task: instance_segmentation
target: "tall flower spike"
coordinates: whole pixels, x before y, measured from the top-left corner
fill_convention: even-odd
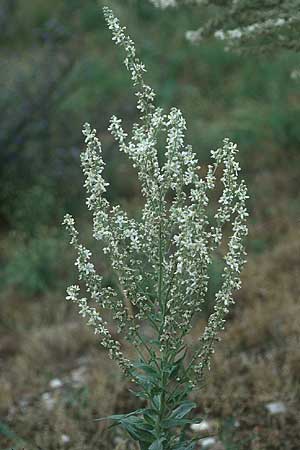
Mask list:
[[[81,284],[85,285],[86,296],[80,297],[78,285],[68,288],[68,298],[76,303],[82,316],[86,317],[110,355],[140,386],[142,392],[140,396],[147,399],[151,407],[146,410],[146,427],[141,425],[141,409],[124,420],[143,449],[154,448],[164,450],[163,443],[168,442],[168,450],[178,449],[178,443],[162,426],[186,400],[188,393],[207,368],[220,332],[224,327],[229,309],[233,302],[233,292],[240,288],[240,273],[245,260],[244,239],[247,234],[246,220],[248,215],[245,205],[247,194],[245,183],[240,177],[240,167],[236,159],[238,149],[235,144],[225,139],[222,147],[212,152],[212,160],[205,177],[201,177],[197,158],[191,147],[185,143],[186,122],[181,112],[176,107],[166,112],[154,105],[154,93],[144,80],[145,67],[136,55],[134,43],[109,9],[104,7],[104,15],[113,37],[113,41],[125,51],[125,64],[130,73],[138,99],[138,122],[133,125],[131,133],[124,132],[122,120],[113,115],[110,121],[109,130],[119,146],[120,151],[126,155],[136,170],[145,204],[138,220],[132,218],[118,205],[111,205],[106,197],[107,183],[103,176],[104,164],[100,142],[90,125],[85,124],[83,130],[86,148],[81,157],[87,195],[87,205],[93,216],[93,237],[102,242],[102,249],[110,264],[113,274],[111,281],[112,286],[104,287],[102,277],[96,273],[91,253],[79,240],[73,217],[67,215],[64,222],[71,236],[71,243],[77,251],[76,263]],[[214,310],[208,319],[203,335],[197,340],[192,357],[186,350],[186,336],[193,326],[195,315],[201,311],[206,300],[209,283],[208,271],[216,250],[223,247],[224,236],[227,243],[221,289],[216,294]],[[120,342],[125,337],[139,353],[139,361],[129,361],[122,351]],[[215,213],[209,204],[210,196],[219,180],[222,190]],[[118,340],[112,337],[105,319],[105,310],[109,310],[110,316],[117,324]],[[157,415],[154,421],[149,420],[149,414]],[[138,430],[142,429],[144,437],[139,438]],[[147,375],[142,375],[135,370],[142,370]]]
[[[126,67],[130,72],[133,85],[136,89],[136,95],[138,99],[137,104],[137,108],[143,113],[149,113],[154,108],[153,103],[155,96],[153,89],[144,81],[145,66],[136,55],[135,45],[131,38],[125,34],[126,27],[121,27],[118,19],[114,15],[112,11],[108,8],[104,6],[103,10],[105,19],[112,34],[112,40],[118,45],[124,48],[126,55],[124,62]]]

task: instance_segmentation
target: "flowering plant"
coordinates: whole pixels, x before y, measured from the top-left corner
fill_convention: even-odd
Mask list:
[[[200,177],[198,161],[190,146],[184,143],[185,121],[180,111],[173,107],[168,114],[154,105],[155,92],[144,81],[145,67],[137,56],[133,41],[125,33],[118,20],[108,8],[104,8],[104,14],[114,42],[125,50],[125,64],[130,73],[136,93],[139,122],[133,125],[131,137],[123,130],[121,120],[113,115],[108,129],[119,144],[119,149],[127,155],[137,172],[145,202],[139,220],[132,218],[118,206],[111,206],[105,195],[108,184],[102,176],[104,167],[100,142],[96,136],[96,131],[85,123],[83,131],[87,148],[81,156],[87,194],[87,205],[93,216],[93,237],[103,243],[103,253],[108,256],[116,279],[115,285],[106,287],[91,261],[91,252],[80,243],[73,218],[67,214],[64,221],[78,255],[76,262],[80,279],[85,285],[87,296],[81,298],[79,285],[69,287],[67,297],[78,305],[80,313],[94,329],[102,344],[125,373],[138,386],[135,395],[144,400],[144,407],[129,414],[109,416],[115,423],[123,426],[132,438],[139,443],[141,450],[192,450],[195,444],[186,437],[186,426],[196,421],[187,417],[196,405],[187,398],[202,378],[210,360],[219,332],[223,329],[229,308],[233,303],[232,292],[240,287],[240,274],[245,254],[243,241],[248,231],[245,222],[248,215],[245,206],[247,191],[244,181],[239,178],[240,167],[236,159],[237,147],[226,138],[222,148],[212,152],[212,162],[204,178]],[[209,282],[208,271],[214,253],[221,245],[225,227],[231,224],[232,233],[228,240],[228,248],[225,255],[222,287],[217,294],[214,309],[201,336],[190,351],[186,338],[193,326],[194,320],[205,302]],[[209,196],[215,187],[219,171],[223,190],[213,220],[208,210]],[[104,310],[109,310],[117,326],[118,340],[113,337],[104,318]],[[121,347],[121,339],[128,340],[138,354],[135,360],[128,359]],[[163,156],[158,150],[161,137],[165,138],[165,150]]]
[[[200,10],[198,16],[204,18],[202,26],[195,30],[187,31],[186,35],[187,39],[194,43],[200,43],[204,39],[213,37],[224,42],[225,48],[240,51],[244,50],[269,53],[273,50],[277,50],[281,48],[299,52],[299,42],[298,35],[300,16],[299,0],[283,0],[279,1],[259,0],[226,0],[222,1],[218,0],[149,0],[153,5],[163,10],[169,7],[178,7],[192,5],[198,6]]]

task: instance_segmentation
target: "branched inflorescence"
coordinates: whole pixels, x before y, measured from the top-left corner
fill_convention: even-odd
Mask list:
[[[85,124],[83,130],[86,148],[81,157],[87,195],[87,206],[93,217],[93,237],[101,242],[103,251],[108,258],[116,280],[111,287],[104,287],[102,277],[98,275],[91,261],[92,253],[79,243],[73,217],[67,215],[64,221],[78,255],[76,262],[80,281],[85,284],[87,297],[81,298],[79,284],[68,288],[68,298],[78,304],[80,315],[86,317],[112,358],[137,382],[143,380],[137,375],[135,362],[128,360],[121,349],[121,339],[127,339],[138,351],[143,370],[152,376],[152,382],[141,381],[146,399],[153,403],[152,410],[158,413],[158,421],[155,430],[157,442],[162,442],[162,417],[171,413],[165,405],[170,382],[177,392],[183,389],[183,397],[170,396],[174,407],[188,392],[184,386],[192,388],[208,366],[219,332],[223,330],[229,308],[233,303],[233,292],[240,288],[240,272],[245,260],[244,239],[247,234],[246,220],[248,215],[245,206],[247,191],[244,181],[239,178],[240,167],[236,159],[237,146],[225,138],[223,146],[212,153],[212,162],[205,177],[201,177],[198,161],[190,146],[185,144],[186,123],[180,111],[173,107],[168,114],[154,105],[154,93],[144,80],[145,67],[136,55],[135,46],[111,11],[105,7],[104,15],[116,44],[126,51],[125,65],[131,75],[136,94],[140,120],[133,126],[130,138],[122,127],[122,120],[113,115],[108,129],[136,170],[145,202],[139,220],[133,219],[118,206],[110,206],[105,194],[108,184],[103,177],[104,165],[100,142],[90,124]],[[224,234],[227,238],[221,289],[216,294],[214,310],[208,319],[206,328],[191,352],[186,352],[186,336],[191,330],[194,318],[202,309],[207,296],[209,280],[208,271],[215,253],[224,243]],[[113,338],[104,319],[105,310],[110,311],[117,326],[119,340]],[[222,190],[213,218],[209,199],[221,182]],[[161,148],[162,136],[166,144]],[[149,339],[149,326],[152,334]]]
[[[83,130],[87,147],[81,158],[87,193],[87,205],[93,216],[93,237],[103,243],[103,250],[109,257],[117,278],[119,288],[103,287],[101,276],[97,274],[91,260],[91,252],[79,243],[73,217],[66,215],[64,222],[71,235],[71,243],[79,253],[76,263],[80,279],[85,283],[87,292],[100,308],[112,310],[119,332],[123,333],[137,345],[141,344],[141,324],[147,319],[158,335],[161,353],[168,347],[175,350],[182,348],[184,336],[191,330],[193,316],[202,309],[208,288],[208,268],[212,261],[213,252],[221,245],[225,224],[232,224],[232,234],[229,240],[227,253],[224,257],[225,264],[222,287],[216,295],[216,304],[193,358],[194,373],[202,373],[203,368],[207,366],[217,335],[223,329],[229,306],[233,303],[232,292],[240,287],[240,273],[245,257],[243,241],[247,233],[246,220],[248,214],[245,207],[247,191],[244,181],[239,179],[240,166],[236,160],[237,147],[226,138],[223,143],[223,147],[212,152],[213,161],[205,178],[201,178],[197,159],[190,146],[184,143],[186,123],[180,111],[174,107],[167,115],[153,104],[155,93],[144,81],[144,66],[137,57],[134,45],[110,10],[104,9],[105,17],[116,44],[124,48],[126,55],[125,64],[131,75],[137,98],[137,106],[141,114],[140,122],[133,125],[132,135],[129,139],[122,127],[122,121],[114,115],[111,119],[109,130],[118,143],[120,150],[128,156],[137,171],[145,204],[139,221],[132,219],[118,206],[111,206],[105,196],[108,184],[103,177],[104,165],[100,142],[90,124],[85,124]],[[86,298],[79,298],[79,286],[70,286],[67,297],[79,304],[81,314],[87,316],[102,340],[103,345],[109,349],[111,357],[116,359],[124,369],[131,365],[120,351],[120,343],[112,339],[105,323],[95,308],[90,306]],[[223,189],[213,223],[208,217],[209,194],[215,187],[218,167],[223,167],[222,183]],[[164,163],[159,163],[158,146],[158,134],[166,135]]]

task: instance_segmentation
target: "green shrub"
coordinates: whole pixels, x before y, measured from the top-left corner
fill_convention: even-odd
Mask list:
[[[16,233],[11,238],[11,245],[9,249],[9,259],[5,265],[1,272],[1,281],[2,289],[10,287],[18,291],[23,295],[28,296],[44,294],[51,289],[57,288],[59,279],[64,268],[65,256],[65,250],[61,236],[51,235],[51,231],[45,230],[37,236],[25,240],[19,237]]]

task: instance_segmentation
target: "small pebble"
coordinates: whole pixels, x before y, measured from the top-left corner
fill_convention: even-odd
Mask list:
[[[205,431],[207,432],[211,430],[211,427],[208,421],[204,420],[199,423],[192,424],[190,428],[191,428],[192,431],[197,432],[201,432]]]
[[[54,406],[56,402],[56,400],[49,394],[51,393],[46,392],[44,393],[43,393],[41,397],[43,402],[44,402],[46,409],[49,411],[53,410]]]
[[[55,379],[52,379],[49,383],[50,388],[55,389],[59,388],[63,386],[63,382],[59,379],[57,378],[53,378]]]
[[[274,415],[287,412],[286,411],[286,407],[283,402],[279,402],[271,402],[266,404],[265,406],[268,411],[271,415]]]
[[[240,426],[240,422],[236,419],[234,422],[234,426],[235,428],[239,428]]]
[[[212,437],[208,437],[206,438],[200,439],[199,443],[200,443],[203,449],[207,449],[210,448],[217,443],[216,438]]]
[[[66,434],[62,434],[61,437],[61,442],[64,444],[66,444],[70,442],[70,437]]]

